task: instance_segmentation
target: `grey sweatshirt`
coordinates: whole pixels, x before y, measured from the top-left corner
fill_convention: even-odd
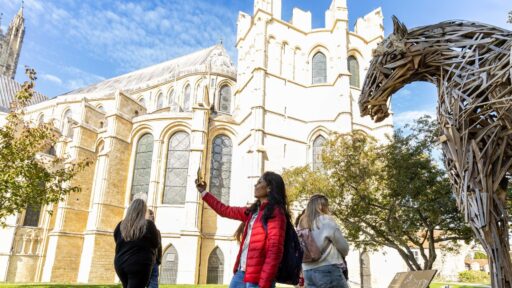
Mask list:
[[[342,234],[338,225],[333,218],[327,215],[321,215],[315,221],[315,225],[312,227],[311,232],[316,243],[320,249],[324,252],[319,260],[315,262],[305,263],[302,264],[303,270],[308,270],[322,266],[343,263],[342,255],[344,256],[348,255],[349,247],[348,243]]]

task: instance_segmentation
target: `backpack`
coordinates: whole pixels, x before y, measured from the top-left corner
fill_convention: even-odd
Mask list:
[[[310,229],[304,228],[306,229],[299,229],[297,232],[300,242],[304,252],[302,262],[304,263],[315,262],[319,260],[322,256],[322,252],[316,243],[314,239]]]
[[[284,284],[293,285],[297,285],[299,282],[300,274],[302,270],[302,266],[303,252],[299,239],[295,230],[292,224],[288,218],[286,224],[286,228],[282,259],[277,272],[276,277],[276,282]]]

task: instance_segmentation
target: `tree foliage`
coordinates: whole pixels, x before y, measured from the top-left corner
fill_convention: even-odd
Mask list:
[[[410,131],[407,135],[402,130],[398,129],[386,144],[380,144],[373,138],[362,132],[354,132],[350,134],[337,134],[329,140],[324,148],[322,157],[324,166],[322,170],[313,171],[307,166],[284,171],[284,176],[291,199],[299,199],[318,193],[326,195],[330,201],[331,212],[345,227],[347,238],[357,247],[371,250],[385,246],[396,250],[411,270],[431,269],[437,256],[436,249],[456,249],[458,240],[470,240],[472,235],[457,209],[445,171],[438,167],[433,155],[438,135],[436,123],[427,116],[418,120],[414,125],[406,128]],[[418,262],[413,250],[419,251],[422,260]]]
[[[5,224],[5,217],[24,210],[29,206],[34,207],[56,202],[63,199],[67,194],[80,191],[80,187],[71,185],[71,180],[91,162],[89,160],[72,163],[63,157],[50,156],[42,152],[52,148],[58,139],[59,135],[58,131],[53,127],[53,123],[35,123],[26,120],[25,109],[32,97],[37,73],[32,69],[27,69],[27,75],[30,79],[22,85],[22,89],[18,92],[5,119],[5,124],[0,127],[0,165],[1,169],[0,176],[0,224]]]

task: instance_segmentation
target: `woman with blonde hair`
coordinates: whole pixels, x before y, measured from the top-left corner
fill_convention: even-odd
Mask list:
[[[349,246],[335,220],[330,216],[328,199],[323,195],[318,194],[312,196],[308,203],[304,214],[299,221],[299,229],[308,229],[311,234],[314,241],[321,252],[321,256],[316,261],[306,262],[302,264],[306,287],[311,288],[315,288],[319,287],[326,288],[348,288],[347,281],[343,275],[341,270],[339,264],[344,262],[343,258],[348,254]]]
[[[114,231],[114,239],[116,244],[114,264],[116,272],[120,279],[124,288],[141,288],[147,286],[158,246],[159,242],[158,232],[154,223],[146,218],[147,207],[145,201],[141,199],[135,199],[129,206],[125,217],[116,227]]]

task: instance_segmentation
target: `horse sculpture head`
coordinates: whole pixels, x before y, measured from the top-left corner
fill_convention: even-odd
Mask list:
[[[370,115],[376,122],[380,122],[389,116],[389,109],[388,100],[392,94],[401,88],[406,84],[412,81],[411,77],[414,75],[419,63],[414,61],[408,54],[410,46],[407,43],[408,28],[393,15],[394,30],[392,34],[377,46],[373,53],[373,59],[371,62],[370,69],[367,73],[365,81],[359,102],[362,116]]]

